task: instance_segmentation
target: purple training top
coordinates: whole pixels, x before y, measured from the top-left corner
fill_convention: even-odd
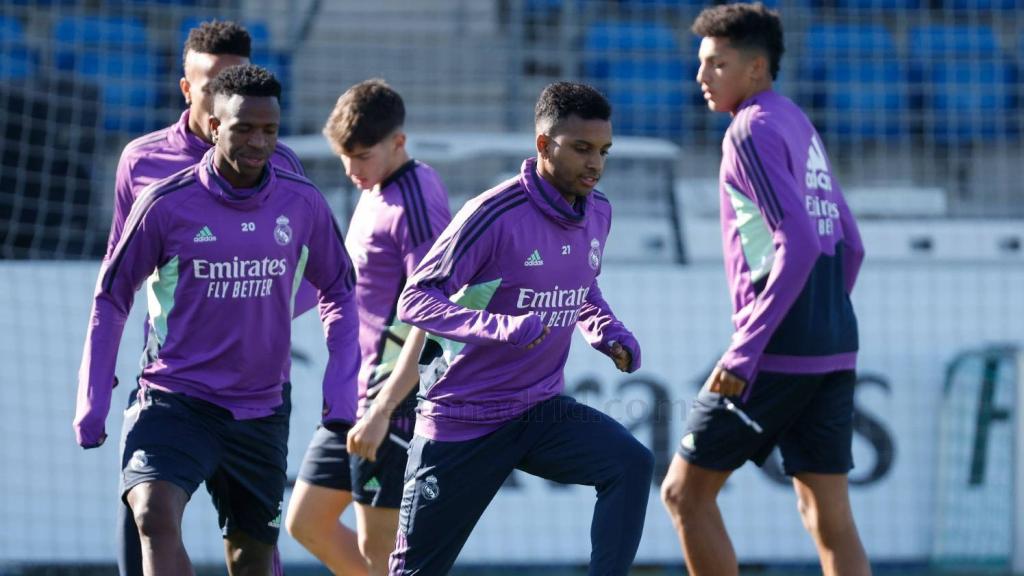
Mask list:
[[[611,207],[606,197],[597,190],[571,207],[554,188],[537,174],[535,158],[524,161],[521,174],[467,202],[422,261],[399,300],[399,318],[440,338],[443,351],[436,382],[423,382],[415,433],[437,440],[452,441],[471,439],[489,433],[537,404],[564,391],[563,369],[569,352],[573,329],[577,326],[594,349],[607,353],[615,340],[632,352],[634,370],[640,367],[640,349],[634,337],[615,317],[597,285],[603,250],[611,223]],[[526,351],[525,347],[540,336],[545,325],[551,332],[538,346]]]
[[[193,133],[189,128],[190,110],[185,110],[175,124],[135,139],[123,149],[118,165],[115,181],[115,196],[112,221],[105,258],[109,258],[120,237],[133,204],[144,188],[150,184],[198,163],[213,145]],[[274,165],[300,175],[305,175],[301,162],[295,153],[280,141],[269,161]],[[316,291],[307,283],[303,283],[296,301],[296,317],[316,305]]]
[[[359,373],[359,417],[376,395],[394,367],[410,327],[396,320],[397,300],[407,280],[440,233],[451,219],[446,191],[437,173],[430,166],[410,160],[372,190],[362,191],[346,234],[346,247],[355,266],[357,279],[355,295],[360,319],[359,338],[362,363]]]
[[[115,183],[114,211],[106,254],[108,259],[121,236],[128,215],[136,199],[146,186],[198,163],[212,145],[189,130],[189,110],[185,110],[176,123],[133,140],[123,150],[118,164]],[[304,176],[303,167],[294,152],[282,143],[278,143],[277,147],[270,160],[271,164]]]
[[[110,402],[118,344],[137,289],[145,282],[150,319],[149,358],[140,376],[140,385],[200,398],[230,410],[237,420],[268,416],[279,403],[290,351],[292,309],[299,284],[304,278],[319,289],[319,310],[325,329],[329,358],[324,381],[325,420],[355,421],[355,382],[359,362],[354,291],[355,277],[339,231],[324,198],[311,182],[289,171],[269,165],[258,188],[235,191],[213,168],[213,149],[195,166],[148,186],[134,204],[120,240],[100,271],[79,376],[78,403],[75,426],[80,445],[95,445],[101,438]]]
[[[733,303],[735,334],[720,364],[751,384],[760,370],[788,373],[821,373],[855,368],[858,345],[857,323],[849,297],[865,254],[857,227],[833,173],[820,137],[804,113],[788,99],[770,90],[753,96],[741,104],[724,138],[720,176],[721,222],[726,271]]]

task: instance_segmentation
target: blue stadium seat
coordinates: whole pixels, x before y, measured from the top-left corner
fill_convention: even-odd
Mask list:
[[[716,4],[713,0],[619,0],[620,5],[627,8],[667,9],[680,8],[700,8]]]
[[[147,31],[142,21],[136,18],[130,18],[93,16],[75,17],[63,17],[57,22],[54,32],[55,39],[58,43],[66,45],[78,45],[135,48],[141,47],[145,48],[148,44]]]
[[[897,11],[916,10],[927,6],[927,0],[834,0],[834,4],[836,8],[847,10],[882,10]],[[818,5],[822,3],[821,0],[817,0]]]
[[[155,127],[158,120],[152,112],[158,103],[158,56],[149,41],[146,27],[139,19],[112,17],[63,17],[54,26],[55,62],[58,69],[72,72],[96,82],[102,93],[104,130],[115,132],[139,133],[148,131]]]
[[[617,133],[666,137],[679,140],[683,135],[683,115],[685,107],[687,86],[695,76],[695,54],[685,60],[673,31],[655,22],[627,22],[605,21],[595,23],[588,27],[584,36],[583,76],[606,93],[614,108],[614,121]]]
[[[1013,110],[1016,75],[1013,65],[1000,48],[997,36],[991,28],[984,26],[933,26],[914,27],[910,32],[908,44],[911,52],[911,78],[915,87],[916,100],[922,108],[924,132],[940,142],[956,143],[993,138],[1010,134],[1016,131],[1006,116]]]
[[[23,27],[20,21],[16,18],[0,15],[0,42],[8,43],[19,42],[23,42],[25,38]]]
[[[107,7],[116,7],[119,5],[159,5],[183,7],[190,6],[196,6],[200,4],[200,0],[103,0]]]
[[[6,3],[17,6],[30,6],[34,8],[39,8],[51,6],[69,6],[80,2],[80,0],[6,0]]]
[[[895,47],[891,34],[883,25],[833,25],[819,24],[812,27],[806,32],[804,50],[815,55],[821,55],[826,59],[840,57],[868,58],[889,55],[893,55]]]
[[[926,25],[910,29],[908,46],[912,56],[924,58],[969,58],[977,56],[993,56],[1000,51],[997,37],[992,28],[985,26]]]
[[[26,42],[23,28],[21,22],[17,19],[12,17],[0,16],[0,81],[21,80],[35,75],[38,65],[38,54]]]
[[[801,65],[804,70],[803,76],[811,80],[810,94],[805,95],[805,101],[811,101],[823,123],[823,132],[851,139],[896,139],[908,136],[909,89],[906,80],[906,70],[898,57],[892,36],[883,25],[816,25],[809,29],[805,37]]]
[[[1024,0],[945,0],[943,4],[946,8],[958,11],[1009,11],[1024,10]]]

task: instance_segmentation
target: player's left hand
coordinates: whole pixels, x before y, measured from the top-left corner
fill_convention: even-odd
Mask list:
[[[711,392],[720,394],[723,396],[738,396],[742,393],[746,385],[745,381],[727,370],[717,364],[706,382],[705,387]]]
[[[623,372],[629,373],[632,363],[632,355],[630,351],[617,342],[614,341],[610,343],[609,350],[609,355],[613,360],[616,368]]]
[[[355,454],[372,462],[376,460],[377,451],[388,433],[390,417],[377,409],[375,405],[371,405],[367,411],[347,433],[347,449],[350,454]]]

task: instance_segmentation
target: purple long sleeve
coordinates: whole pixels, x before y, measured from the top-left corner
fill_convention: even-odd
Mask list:
[[[633,372],[641,368],[641,351],[639,343],[633,335],[616,317],[612,311],[610,306],[604,299],[595,279],[588,292],[584,303],[581,308],[577,324],[586,341],[595,349],[607,355],[613,341],[628,349],[632,357],[632,363],[629,371]]]
[[[818,134],[799,108],[780,95],[767,90],[742,103],[723,140],[723,158],[720,178],[722,231],[726,270],[733,302],[735,333],[719,364],[748,382],[753,382],[760,371],[814,373],[854,368],[858,346],[857,323],[849,298],[864,253],[855,222],[845,202]]]
[[[738,130],[734,143],[738,150],[750,151],[750,155],[740,155],[742,189],[753,190],[755,195],[751,200],[756,203],[771,232],[774,246],[774,262],[764,287],[753,302],[753,307],[743,324],[737,327],[730,346],[721,361],[722,366],[750,383],[756,377],[759,361],[770,339],[799,295],[821,251],[816,232],[807,216],[804,204],[797,193],[798,185],[793,175],[784,168],[790,163],[786,157],[786,148],[779,135],[759,121],[751,120],[747,131]]]
[[[318,289],[318,307],[325,334],[329,357],[323,381],[323,421],[340,421],[355,423],[355,391],[360,362],[358,316],[354,294],[355,284],[355,271],[344,246],[344,241],[325,202],[320,201],[315,207],[314,216],[316,225],[310,239],[310,257],[305,276],[310,283]]]
[[[563,392],[565,363],[576,327],[606,355],[612,339],[631,349],[639,366],[639,345],[615,318],[596,285],[611,220],[611,207],[606,196],[596,191],[572,206],[538,175],[534,158],[524,162],[520,175],[467,202],[423,259],[399,300],[399,318],[427,331],[443,352],[432,364],[421,390],[415,433],[437,440],[458,441],[481,436],[545,400]],[[547,329],[549,333],[535,347],[525,349]]]
[[[491,266],[498,241],[495,227],[489,228],[476,238],[470,238],[478,228],[466,225],[466,220],[477,212],[473,206],[465,208],[441,235],[423,260],[417,272],[409,281],[399,300],[399,319],[432,334],[461,342],[480,345],[509,344],[516,347],[525,346],[540,336],[544,328],[540,318],[528,312],[513,314],[494,313],[484,309],[473,309],[453,302],[450,298],[464,287],[499,278],[499,272]]]
[[[858,226],[842,194],[837,198],[839,204],[840,222],[843,234],[842,244],[844,248],[843,255],[843,268],[846,293],[852,294],[860,269],[865,257],[865,250]]]
[[[359,416],[363,413],[376,396],[395,366],[410,328],[396,317],[397,301],[404,286],[437,238],[451,220],[447,192],[438,174],[429,166],[411,159],[375,188],[361,192],[346,234],[346,246],[357,272],[356,297],[360,322],[359,335],[362,363],[359,374]],[[404,416],[411,417],[415,399],[409,398],[404,407]]]
[[[79,388],[74,426],[78,443],[85,448],[99,445],[105,438],[104,424],[109,408],[114,385],[116,358],[125,324],[133,303],[135,293],[145,280],[158,266],[163,249],[163,234],[158,215],[149,211],[147,206],[140,205],[134,218],[138,223],[132,236],[116,246],[109,259],[103,262],[97,283],[79,374]]]
[[[237,420],[268,416],[281,401],[282,384],[288,380],[292,311],[303,277],[317,286],[330,356],[324,387],[330,418],[353,422],[355,417],[355,376],[359,361],[353,294],[353,271],[340,235],[322,195],[308,180],[291,172],[270,166],[258,188],[243,193],[235,190],[215,171],[211,151],[195,166],[152,184],[134,203],[120,239],[101,269],[81,365],[75,429],[81,445],[94,445],[103,438],[103,425],[109,406],[117,348],[135,290],[145,280],[148,306],[147,357],[139,379],[139,385],[200,398],[229,410]]]

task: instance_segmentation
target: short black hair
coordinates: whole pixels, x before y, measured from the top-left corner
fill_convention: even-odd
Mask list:
[[[271,72],[257,65],[248,64],[231,66],[224,69],[204,87],[205,91],[212,95],[222,94],[229,96],[236,95],[262,97],[274,97],[280,100],[282,90],[282,86]]]
[[[548,133],[556,125],[570,116],[575,115],[584,120],[610,120],[612,110],[609,102],[596,88],[583,83],[562,81],[550,84],[543,90],[535,106],[535,125],[539,133]]]
[[[400,95],[382,79],[374,78],[359,83],[351,87],[339,97],[323,129],[323,133],[336,153],[340,154],[353,150],[358,146],[371,147],[381,142],[390,134],[404,125],[405,117],[404,103]]]
[[[189,51],[215,55],[233,55],[247,58],[251,57],[251,37],[248,31],[242,26],[232,21],[225,21],[214,20],[203,22],[190,30],[183,49],[183,66]]]
[[[780,68],[780,60],[785,50],[782,23],[777,11],[767,9],[761,2],[718,5],[704,9],[695,20],[691,28],[692,32],[701,37],[727,38],[734,48],[741,50],[760,50],[768,57],[772,79],[776,79]]]

